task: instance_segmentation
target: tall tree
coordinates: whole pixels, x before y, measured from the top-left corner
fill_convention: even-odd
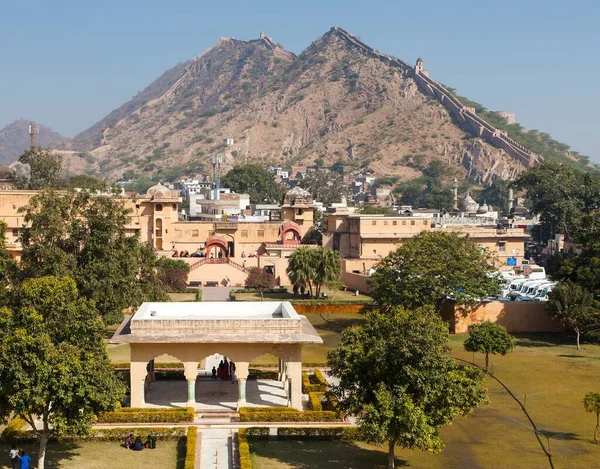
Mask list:
[[[250,197],[250,202],[254,204],[273,203],[280,203],[284,193],[283,186],[275,182],[273,176],[263,166],[256,164],[246,164],[233,167],[222,179],[221,183],[223,187],[227,187],[238,193],[247,193]]]
[[[348,194],[348,187],[343,179],[343,175],[335,172],[319,169],[308,173],[306,177],[297,182],[299,186],[309,191],[315,201],[322,202],[325,206],[329,206],[333,203],[337,203],[341,201],[342,196],[346,197]]]
[[[311,296],[319,297],[323,286],[329,283],[338,281],[341,274],[341,259],[338,251],[332,250],[326,250],[320,247],[316,248],[303,247],[296,250],[290,257],[286,271],[295,291],[299,289],[307,289]]]
[[[483,189],[479,195],[480,202],[484,202],[499,210],[500,213],[507,213],[508,209],[508,194],[510,182],[502,179],[496,179],[489,185]]]
[[[245,287],[255,289],[259,292],[261,297],[261,301],[264,300],[264,290],[275,287],[275,278],[273,274],[266,272],[260,267],[252,267],[249,270],[248,278],[247,276],[245,283]]]
[[[502,326],[488,321],[478,324],[469,325],[468,330],[469,337],[465,340],[464,345],[465,350],[472,352],[485,353],[485,370],[487,373],[489,366],[489,354],[496,354],[505,355],[516,347],[516,341],[514,337],[508,333],[506,329]]]
[[[0,306],[5,306],[9,296],[10,292],[14,286],[18,276],[17,265],[6,249],[6,223],[0,220]]]
[[[187,290],[187,285],[188,275],[190,271],[190,264],[184,261],[179,259],[163,258],[159,258],[157,265],[157,274],[165,288],[170,292],[181,292]]]
[[[585,397],[583,401],[584,407],[586,412],[590,413],[594,413],[596,417],[596,423],[593,436],[594,440],[597,444],[600,444],[600,393],[588,392]]]
[[[22,264],[22,275],[26,278],[49,275],[58,276],[69,275],[76,281],[81,294],[94,300],[101,315],[108,324],[122,320],[122,312],[126,307],[135,306],[145,300],[166,300],[166,295],[157,276],[158,260],[157,255],[143,245],[137,236],[128,236],[125,229],[130,216],[121,199],[107,196],[92,196],[87,191],[59,193],[48,189],[31,198],[28,205],[24,207],[26,225],[21,234],[23,247]]]
[[[383,259],[376,267],[376,272],[368,279],[373,289],[373,298],[381,305],[401,305],[407,308],[414,308],[426,304],[440,307],[445,300],[452,300],[460,304],[472,305],[485,298],[498,295],[499,287],[495,275],[494,258],[468,238],[455,233],[435,232],[422,232]]]
[[[354,326],[343,331],[339,346],[329,353],[328,362],[331,367],[331,375],[339,379],[339,385],[333,387],[332,392],[338,399],[341,410],[357,415],[359,428],[368,442],[379,444],[388,443],[388,468],[394,469],[394,451],[396,446],[433,452],[440,451],[443,447],[438,429],[460,415],[466,415],[485,400],[485,390],[482,384],[482,373],[475,368],[458,366],[447,354],[448,331],[446,325],[430,306],[411,311],[396,307],[388,314],[376,311],[368,313],[364,325]]]
[[[576,339],[577,349],[580,350],[580,337],[581,333],[593,328],[600,326],[600,311],[595,308],[595,302],[593,293],[577,285],[570,281],[559,283],[548,295],[547,309],[550,316],[555,318],[563,325],[573,330],[576,334]]]
[[[64,186],[64,181],[61,175],[62,169],[62,156],[53,152],[51,149],[44,149],[40,147],[33,147],[24,152],[19,158],[19,162],[29,165],[30,168],[29,181],[21,181],[21,186],[25,186],[29,189],[58,188]]]
[[[84,435],[87,431],[96,413],[112,410],[117,402],[123,398],[125,389],[116,376],[107,354],[103,341],[103,323],[95,309],[94,302],[79,296],[75,283],[71,278],[42,277],[25,281],[15,293],[12,308],[0,308],[0,417],[5,419],[13,413],[23,417],[31,427],[39,442],[38,469],[44,469],[47,442],[52,434]],[[41,429],[36,427],[36,418],[42,421]]]
[[[568,238],[573,236],[582,216],[593,212],[600,208],[600,176],[588,173],[557,163],[549,162],[529,169],[520,175],[513,184],[517,189],[525,190],[532,212],[540,216],[541,226],[541,238],[544,242],[549,239],[553,238],[555,234],[565,234]]]

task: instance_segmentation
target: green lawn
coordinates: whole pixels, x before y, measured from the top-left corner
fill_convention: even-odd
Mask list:
[[[362,294],[356,295],[354,291],[331,290],[324,287],[323,291],[328,295],[326,300],[335,302],[338,301],[357,301],[361,302],[371,300],[370,296]],[[284,293],[264,293],[264,300],[288,301],[300,300],[302,299],[297,297],[291,292],[286,292]],[[261,298],[259,293],[236,293],[236,301],[259,301]]]
[[[159,441],[156,450],[144,450],[140,452],[135,452],[121,447],[118,442],[49,443],[46,458],[46,467],[53,469],[57,468],[64,469],[130,469],[134,468],[157,469],[178,469],[183,468],[183,460],[185,456],[185,446],[183,442],[169,441]],[[0,446],[0,469],[10,469],[10,463],[7,456],[11,446],[3,442]],[[37,467],[38,446],[34,444],[18,445],[31,456],[35,467]]]
[[[526,406],[542,435],[542,440],[547,444],[546,435],[551,437],[550,444],[555,468],[591,468],[600,466],[600,447],[592,442],[595,417],[583,411],[582,398],[589,391],[600,391],[600,346],[585,344],[583,350],[577,352],[572,338],[561,334],[533,334],[519,337],[519,344],[514,352],[504,357],[493,357],[494,373],[521,398],[527,395]],[[520,408],[499,384],[490,378],[486,379],[490,403],[476,410],[473,416],[457,419],[453,425],[442,429],[442,437],[447,447],[441,454],[433,455],[397,448],[398,467],[453,469],[464,468],[548,468],[549,464],[526,418]],[[272,441],[267,444],[263,442],[251,442],[256,468],[331,468],[385,467],[386,459],[385,449],[359,443],[303,442]],[[451,336],[451,352],[455,357],[471,360],[473,355],[463,351],[462,346],[465,336]],[[476,356],[476,363],[483,364],[483,356]]]

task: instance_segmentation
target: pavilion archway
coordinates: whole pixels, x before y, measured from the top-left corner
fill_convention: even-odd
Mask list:
[[[280,231],[281,240],[282,244],[299,244],[302,238],[300,226],[296,223],[288,220],[282,224],[279,231]]]
[[[228,243],[226,239],[222,237],[218,236],[212,236],[207,239],[205,245],[205,259],[225,259],[229,257]]]

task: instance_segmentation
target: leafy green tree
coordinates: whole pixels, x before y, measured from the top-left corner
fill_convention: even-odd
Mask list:
[[[250,202],[254,204],[269,203],[280,203],[284,193],[284,189],[282,185],[275,182],[273,176],[263,166],[256,164],[245,164],[233,167],[222,179],[221,183],[223,187],[227,187],[238,193],[247,193],[250,197]]]
[[[96,302],[96,307],[107,324],[120,321],[125,308],[138,305],[145,300],[166,300],[167,296],[158,276],[158,257],[135,236],[129,236],[125,229],[131,215],[121,199],[107,196],[93,196],[86,192],[69,191],[62,194],[48,189],[31,198],[28,205],[22,208],[26,225],[21,234],[23,248],[21,273],[24,279],[49,275],[58,276],[68,275],[76,281],[80,293]]]
[[[319,169],[319,170],[309,172],[306,177],[297,182],[299,186],[309,191],[315,201],[322,202],[325,206],[329,206],[333,203],[337,203],[341,201],[342,196],[346,197],[348,194],[348,185],[344,182],[342,174],[337,173],[326,170]]]
[[[326,250],[321,247],[317,248],[302,247],[296,250],[289,258],[288,266],[286,272],[296,292],[299,289],[307,289],[311,296],[319,297],[323,286],[339,280],[341,273],[341,259],[338,251],[332,250]]]
[[[38,468],[44,469],[47,442],[51,435],[83,435],[87,432],[95,414],[112,410],[117,402],[123,398],[125,390],[114,372],[103,342],[103,323],[95,308],[94,302],[79,295],[74,281],[70,278],[42,277],[25,281],[14,295],[14,303],[10,309],[6,307],[0,309],[0,415],[4,420],[14,413],[22,417],[31,427],[40,444]],[[41,420],[42,426],[38,430],[35,423],[36,418]]]
[[[501,179],[496,179],[489,185],[482,190],[479,195],[480,202],[484,202],[493,207],[498,209],[500,213],[507,213],[508,209],[508,193],[510,184],[508,181]]]
[[[356,211],[357,214],[361,214],[368,215],[372,214],[391,215],[396,215],[399,213],[391,208],[387,207],[382,207],[367,205],[361,205]]]
[[[0,220],[0,306],[6,305],[7,298],[17,279],[17,264],[11,257],[6,248],[6,223]]]
[[[593,436],[594,440],[597,444],[600,444],[600,393],[588,392],[585,397],[583,401],[584,407],[586,412],[590,413],[594,413],[596,416],[596,423]]]
[[[595,302],[593,293],[569,281],[559,283],[548,295],[547,309],[550,316],[557,319],[561,324],[573,330],[576,334],[577,349],[580,350],[580,337],[581,333],[598,326],[600,323],[600,311],[595,308]]]
[[[245,284],[245,288],[251,288],[255,289],[259,292],[261,297],[261,301],[264,300],[264,290],[275,287],[275,278],[273,274],[266,272],[260,267],[253,267],[249,269],[249,273],[246,279]]]
[[[514,337],[508,333],[506,329],[502,326],[488,321],[478,324],[473,324],[468,327],[468,331],[469,337],[465,340],[464,345],[465,350],[472,352],[485,353],[485,371],[488,372],[489,362],[489,354],[496,354],[505,355],[514,349],[516,345],[516,341]]]
[[[600,176],[588,173],[557,163],[550,162],[535,166],[522,173],[513,183],[514,187],[521,190],[526,190],[526,195],[533,213],[540,216],[541,228],[541,240],[544,242],[562,232],[568,238],[572,238],[582,217],[590,214],[600,208]]]
[[[30,169],[29,182],[21,181],[20,185],[30,189],[59,188],[63,186],[64,182],[61,176],[62,168],[62,156],[55,153],[50,149],[44,149],[40,147],[33,147],[24,152],[19,158],[19,162],[29,165]]]
[[[322,245],[323,231],[323,216],[321,211],[315,208],[313,215],[313,225],[309,229],[301,240],[301,244],[310,245]]]
[[[190,264],[180,259],[164,258],[159,258],[157,263],[158,269],[157,274],[165,288],[170,292],[181,292],[187,290],[187,282],[190,269]]]
[[[446,325],[430,306],[409,311],[399,307],[387,313],[376,311],[368,313],[364,325],[354,326],[343,331],[340,344],[328,354],[328,363],[331,368],[331,375],[339,379],[339,385],[333,387],[331,392],[337,397],[342,410],[357,416],[360,430],[366,441],[377,444],[388,444],[388,468],[394,468],[394,451],[396,446],[432,452],[442,451],[443,445],[438,429],[460,415],[466,415],[486,400],[486,394],[482,382],[482,374],[477,368],[458,366],[447,354],[448,331]]]
[[[84,189],[92,191],[98,191],[102,192],[108,190],[109,186],[107,182],[86,174],[83,174],[70,177],[67,183],[68,188],[73,189]]]
[[[376,271],[368,280],[373,289],[373,298],[381,305],[393,306],[400,305],[410,309],[424,305],[440,307],[444,301],[451,300],[461,305],[473,305],[485,298],[499,294],[499,288],[495,275],[494,258],[468,238],[455,233],[437,232],[423,232],[391,253],[376,266]]]
[[[157,183],[151,178],[147,176],[142,175],[129,184],[126,185],[125,188],[127,191],[132,192],[139,194],[145,193],[151,187]]]

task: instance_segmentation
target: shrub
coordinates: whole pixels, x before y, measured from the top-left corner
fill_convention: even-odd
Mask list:
[[[184,469],[194,469],[195,467],[196,454],[197,438],[197,427],[188,427],[187,433],[186,444],[186,454],[185,458]]]
[[[25,420],[19,417],[16,417],[10,422],[0,435],[1,439],[10,441],[22,437],[28,433],[21,430],[27,423]]]
[[[327,391],[327,384],[322,375],[322,373],[309,375],[305,371],[302,374],[302,390],[303,394],[308,394],[312,392],[323,392]]]
[[[201,288],[199,288],[196,292],[196,300],[197,302],[201,302],[202,300],[202,296],[203,292]]]
[[[239,429],[237,434],[238,438],[238,449],[240,464],[240,469],[253,469],[249,445],[247,437],[247,429]]]
[[[156,422],[167,423],[193,422],[195,415],[195,410],[189,406],[188,408],[168,409],[127,408],[123,408],[113,412],[108,412],[100,415],[96,418],[98,423],[152,423]]]
[[[239,412],[241,422],[327,422],[340,421],[339,417],[335,412],[327,411],[306,411],[290,410],[286,411],[274,410],[274,408],[267,408],[258,412],[251,408],[241,408]]]
[[[322,396],[323,398],[324,393],[320,392],[312,392],[308,395],[309,397],[308,406],[310,410],[315,411],[321,411],[323,410],[321,402]]]
[[[320,440],[343,441],[352,441],[359,440],[360,436],[358,428],[354,427],[326,427],[316,428],[294,427],[281,427],[277,429],[277,435],[278,439],[313,439]]]
[[[119,427],[119,428],[103,429],[96,429],[92,428],[87,435],[81,436],[61,436],[57,441],[74,441],[91,440],[104,442],[115,441],[123,442],[130,433],[137,437],[145,438],[150,433],[157,441],[178,440],[185,437],[185,427]],[[19,430],[6,437],[3,431],[2,438],[4,439],[24,441],[36,440],[31,431],[25,431]]]
[[[279,372],[274,370],[267,370],[249,369],[248,379],[262,379],[277,380],[279,376]]]

